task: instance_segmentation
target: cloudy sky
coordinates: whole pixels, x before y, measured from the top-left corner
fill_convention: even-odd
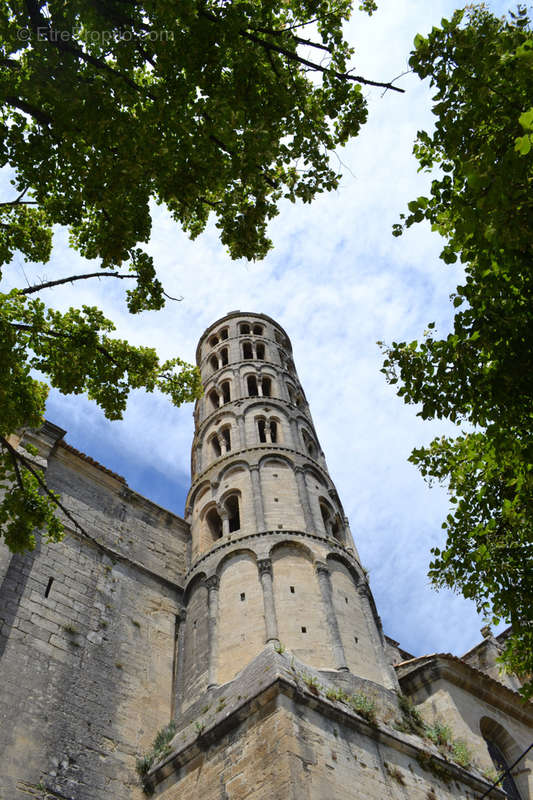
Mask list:
[[[430,548],[442,541],[441,523],[447,511],[447,493],[441,488],[428,489],[407,458],[413,448],[450,429],[444,424],[419,421],[414,407],[405,406],[380,374],[382,357],[376,342],[419,338],[430,320],[445,334],[452,320],[449,296],[461,278],[458,266],[447,267],[438,258],[441,244],[437,236],[421,225],[397,240],[390,231],[408,202],[426,190],[428,177],[417,173],[411,148],[418,129],[431,127],[430,92],[413,74],[400,79],[406,95],[368,91],[369,121],[358,138],[339,153],[344,176],[339,189],[308,206],[285,204],[270,229],[275,248],[262,263],[231,262],[212,227],[194,243],[189,241],[162,210],[156,208],[150,246],[168,294],[183,296],[181,303],[170,303],[164,311],[128,316],[119,282],[96,281],[59,290],[42,298],[59,308],[82,304],[98,304],[117,325],[119,336],[157,348],[162,357],[177,355],[193,361],[197,339],[211,322],[233,310],[264,312],[279,321],[292,339],[296,367],[311,407],[317,431],[371,584],[386,633],[415,655],[439,651],[460,654],[479,641],[481,623],[471,603],[447,592],[433,592],[426,576]],[[192,404],[176,410],[158,395],[133,394],[123,421],[109,424],[95,405],[82,398],[65,398],[51,391],[46,417],[67,430],[66,441],[126,477],[130,487],[181,515],[189,482],[189,454],[193,431]],[[389,80],[407,69],[407,59],[415,33],[425,33],[456,7],[447,0],[382,0],[372,18],[356,13],[346,32],[355,49],[357,71],[371,79]],[[95,268],[67,248],[65,233],[57,231],[53,261],[44,267],[23,266],[32,283],[35,275],[48,279]],[[7,272],[5,285],[25,285],[21,258]],[[502,13],[504,4],[492,2],[492,8]]]

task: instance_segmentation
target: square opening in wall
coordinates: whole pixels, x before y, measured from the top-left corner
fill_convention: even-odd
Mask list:
[[[301,632],[303,633],[307,633],[307,630],[306,626],[302,626],[301,628]]]
[[[240,594],[240,600],[243,601],[245,600],[245,593],[243,592],[241,593]]]
[[[290,592],[294,594],[295,592],[295,588],[294,586],[290,586]]]

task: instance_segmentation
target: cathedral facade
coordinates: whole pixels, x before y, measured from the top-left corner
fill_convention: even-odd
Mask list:
[[[139,800],[148,794],[168,800],[321,800],[490,798],[533,799],[533,708],[518,695],[519,680],[499,674],[496,659],[503,643],[486,629],[481,643],[460,658],[445,653],[414,657],[385,635],[339,496],[330,477],[285,331],[267,315],[233,312],[206,329],[196,351],[205,393],[195,406],[190,488],[183,520],[130,490],[123,479],[65,443],[65,431],[50,423],[12,439],[15,445],[35,444],[40,454],[34,458],[83,530],[69,530],[61,545],[39,544],[34,552],[18,555],[0,550],[0,671],[2,676],[0,800],[127,800]]]

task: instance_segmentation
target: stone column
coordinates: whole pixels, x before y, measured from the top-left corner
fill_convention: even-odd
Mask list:
[[[298,429],[298,424],[294,418],[290,418],[289,423],[290,421],[290,426],[292,442],[292,447],[296,450],[300,450],[299,434]]]
[[[217,646],[217,627],[219,576],[213,575],[206,579],[205,584],[208,590],[208,646],[209,650],[208,657],[208,689],[215,687],[217,685],[216,676]]]
[[[222,521],[222,537],[228,536],[230,532],[229,523],[229,514],[226,508],[222,506],[222,507],[218,506],[218,511]]]
[[[235,395],[234,399],[241,398],[243,397],[243,389],[241,377],[239,369],[235,368],[232,371],[234,381],[235,391]]]
[[[176,666],[174,679],[173,706],[173,711],[172,718],[176,719],[180,713],[183,700],[184,676],[184,662],[185,652],[184,648],[185,640],[186,616],[186,612],[183,608],[176,617],[176,630],[175,646],[177,649]]]
[[[315,565],[323,603],[326,615],[326,620],[331,639],[333,652],[337,670],[347,671],[348,669],[333,601],[330,572],[326,564],[318,561]]]
[[[239,431],[240,449],[243,449],[247,447],[246,439],[245,422],[244,417],[241,413],[237,418],[238,428]]]
[[[269,558],[259,559],[257,563],[258,568],[263,591],[266,643],[271,642],[279,645],[278,630],[273,590],[272,569],[272,564]]]
[[[295,468],[295,473],[298,490],[299,498],[303,509],[306,528],[310,532],[314,531],[316,527],[314,522],[310,504],[310,501],[303,469],[299,467]]]
[[[266,528],[264,513],[264,508],[258,464],[250,466],[250,471],[252,487],[252,493],[256,524],[257,531],[264,531]]]

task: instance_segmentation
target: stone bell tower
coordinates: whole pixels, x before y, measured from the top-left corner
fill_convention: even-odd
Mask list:
[[[329,475],[307,402],[294,366],[290,341],[282,327],[266,315],[232,312],[206,329],[196,350],[205,392],[195,408],[195,434],[192,451],[192,483],[185,511],[191,525],[191,564],[186,583],[186,612],[181,633],[183,675],[176,709],[186,710],[205,691],[230,681],[269,644],[289,650],[302,662],[320,669],[348,671],[388,687],[396,686],[392,669],[385,660],[381,627],[338,494]]]

